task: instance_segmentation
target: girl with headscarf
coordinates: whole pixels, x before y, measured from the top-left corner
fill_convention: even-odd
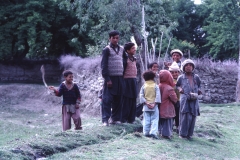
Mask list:
[[[181,138],[185,138],[189,139],[192,138],[196,120],[196,116],[199,116],[200,114],[199,108],[198,95],[202,94],[201,90],[200,89],[201,81],[198,75],[193,73],[195,66],[194,62],[190,59],[186,59],[182,64],[182,68],[183,74],[179,76],[176,85],[180,93],[180,116],[179,133],[179,137]]]
[[[170,139],[172,135],[173,122],[173,118],[176,116],[175,111],[174,104],[178,101],[177,96],[174,90],[174,87],[175,85],[173,81],[173,78],[170,72],[166,70],[161,70],[159,73],[160,82],[159,86],[161,95],[161,103],[159,108],[160,114],[160,120],[159,131],[162,137],[165,138]]]

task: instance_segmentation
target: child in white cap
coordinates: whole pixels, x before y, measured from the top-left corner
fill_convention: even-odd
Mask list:
[[[172,61],[177,63],[180,69],[182,63],[181,60],[181,59],[183,56],[183,54],[181,50],[177,49],[172,49],[174,50],[171,50],[170,54],[172,58]],[[165,68],[169,68],[169,66],[173,63],[169,62],[164,62]]]
[[[176,103],[174,105],[176,116],[174,118],[174,124],[176,127],[176,133],[179,133],[179,115],[180,101],[179,103],[180,98],[180,94],[177,88],[175,87],[174,87],[176,95],[177,95],[177,99],[178,99]],[[180,73],[180,69],[177,63],[175,62],[174,61],[171,65],[170,67],[169,65],[169,70],[172,75],[174,83],[176,84],[177,80],[177,79],[179,76],[181,72]]]
[[[183,74],[178,77],[176,85],[180,93],[180,116],[179,133],[179,137],[181,138],[185,138],[190,139],[192,138],[196,120],[196,116],[199,116],[200,114],[198,98],[198,95],[202,94],[201,90],[200,89],[201,81],[198,75],[193,73],[193,72],[195,68],[195,63],[190,59],[186,59],[182,64],[182,68]]]

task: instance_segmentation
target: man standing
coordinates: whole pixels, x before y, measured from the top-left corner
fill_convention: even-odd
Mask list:
[[[110,122],[110,124],[116,124],[121,123],[121,115],[122,99],[123,77],[123,57],[124,51],[123,53],[124,48],[118,45],[119,37],[119,32],[114,30],[109,33],[109,38],[110,44],[105,47],[102,52],[102,59],[101,63],[102,75],[104,79],[103,93],[102,98],[102,121],[104,126],[108,126]]]

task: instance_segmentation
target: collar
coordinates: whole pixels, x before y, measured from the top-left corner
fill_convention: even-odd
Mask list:
[[[127,57],[128,55],[129,60],[133,62],[134,61],[136,61],[136,57],[133,55],[129,55],[126,51]]]
[[[137,57],[136,59],[136,56],[133,55],[129,56],[129,55],[125,50],[125,53],[126,57],[130,59],[132,61],[136,61]]]
[[[111,43],[108,45],[112,48],[116,48],[116,46],[119,50],[120,46],[118,44],[115,46]]]
[[[183,75],[184,78],[188,78],[185,76],[187,76],[185,72]],[[192,71],[192,74],[190,74],[194,77],[192,78],[196,77],[193,75],[195,75]]]
[[[144,82],[147,84],[155,84],[154,80],[149,80]]]

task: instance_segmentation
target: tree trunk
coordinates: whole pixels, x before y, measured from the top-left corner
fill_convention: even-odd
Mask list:
[[[238,67],[238,79],[236,89],[236,102],[240,102],[240,30],[239,32],[239,52]]]

